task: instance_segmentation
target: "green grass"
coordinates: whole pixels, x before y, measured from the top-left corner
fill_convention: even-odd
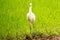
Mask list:
[[[21,30],[24,32],[26,32],[28,35],[30,32],[29,26],[30,26],[27,20],[27,16],[26,18],[29,8],[29,6],[30,0],[0,0],[0,35],[1,35],[5,36],[9,31],[11,35],[15,35],[16,31]],[[33,31],[35,32],[39,32],[47,34],[60,34],[60,0],[32,0],[33,8],[32,9],[36,17],[35,25],[33,26],[35,26]]]

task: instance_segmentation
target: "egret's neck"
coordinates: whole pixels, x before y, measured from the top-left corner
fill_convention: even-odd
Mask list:
[[[32,3],[30,3],[29,11],[31,14],[32,10]]]

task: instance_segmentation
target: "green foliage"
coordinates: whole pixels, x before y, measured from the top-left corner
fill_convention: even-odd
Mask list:
[[[21,30],[27,34],[30,34],[30,30],[29,26],[31,26],[29,24],[26,16],[28,12],[30,0],[0,0],[0,37],[2,34],[3,37],[6,36],[7,33],[10,32],[11,36],[15,36],[13,35],[19,30]],[[34,13],[36,17],[35,25],[34,26],[33,30],[34,32],[38,32],[51,35],[54,34],[60,34],[60,0],[32,0],[33,7],[32,10]]]

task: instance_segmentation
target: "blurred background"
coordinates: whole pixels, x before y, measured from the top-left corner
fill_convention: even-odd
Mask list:
[[[25,33],[28,34],[30,34],[30,30],[29,26],[30,26],[28,21],[27,18],[27,14],[29,10],[29,6],[30,0],[0,0],[0,37],[3,37],[1,36],[5,37],[8,33],[8,31],[10,35],[13,36],[14,36],[16,32],[20,30]],[[36,32],[38,32],[46,34],[60,34],[60,0],[32,0],[32,10],[36,17],[36,21],[35,22],[33,31]]]

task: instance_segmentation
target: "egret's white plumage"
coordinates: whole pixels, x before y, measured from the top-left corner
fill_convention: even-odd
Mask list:
[[[35,15],[32,11],[32,3],[30,3],[29,11],[27,15],[27,18],[31,25],[34,25],[35,19]]]

